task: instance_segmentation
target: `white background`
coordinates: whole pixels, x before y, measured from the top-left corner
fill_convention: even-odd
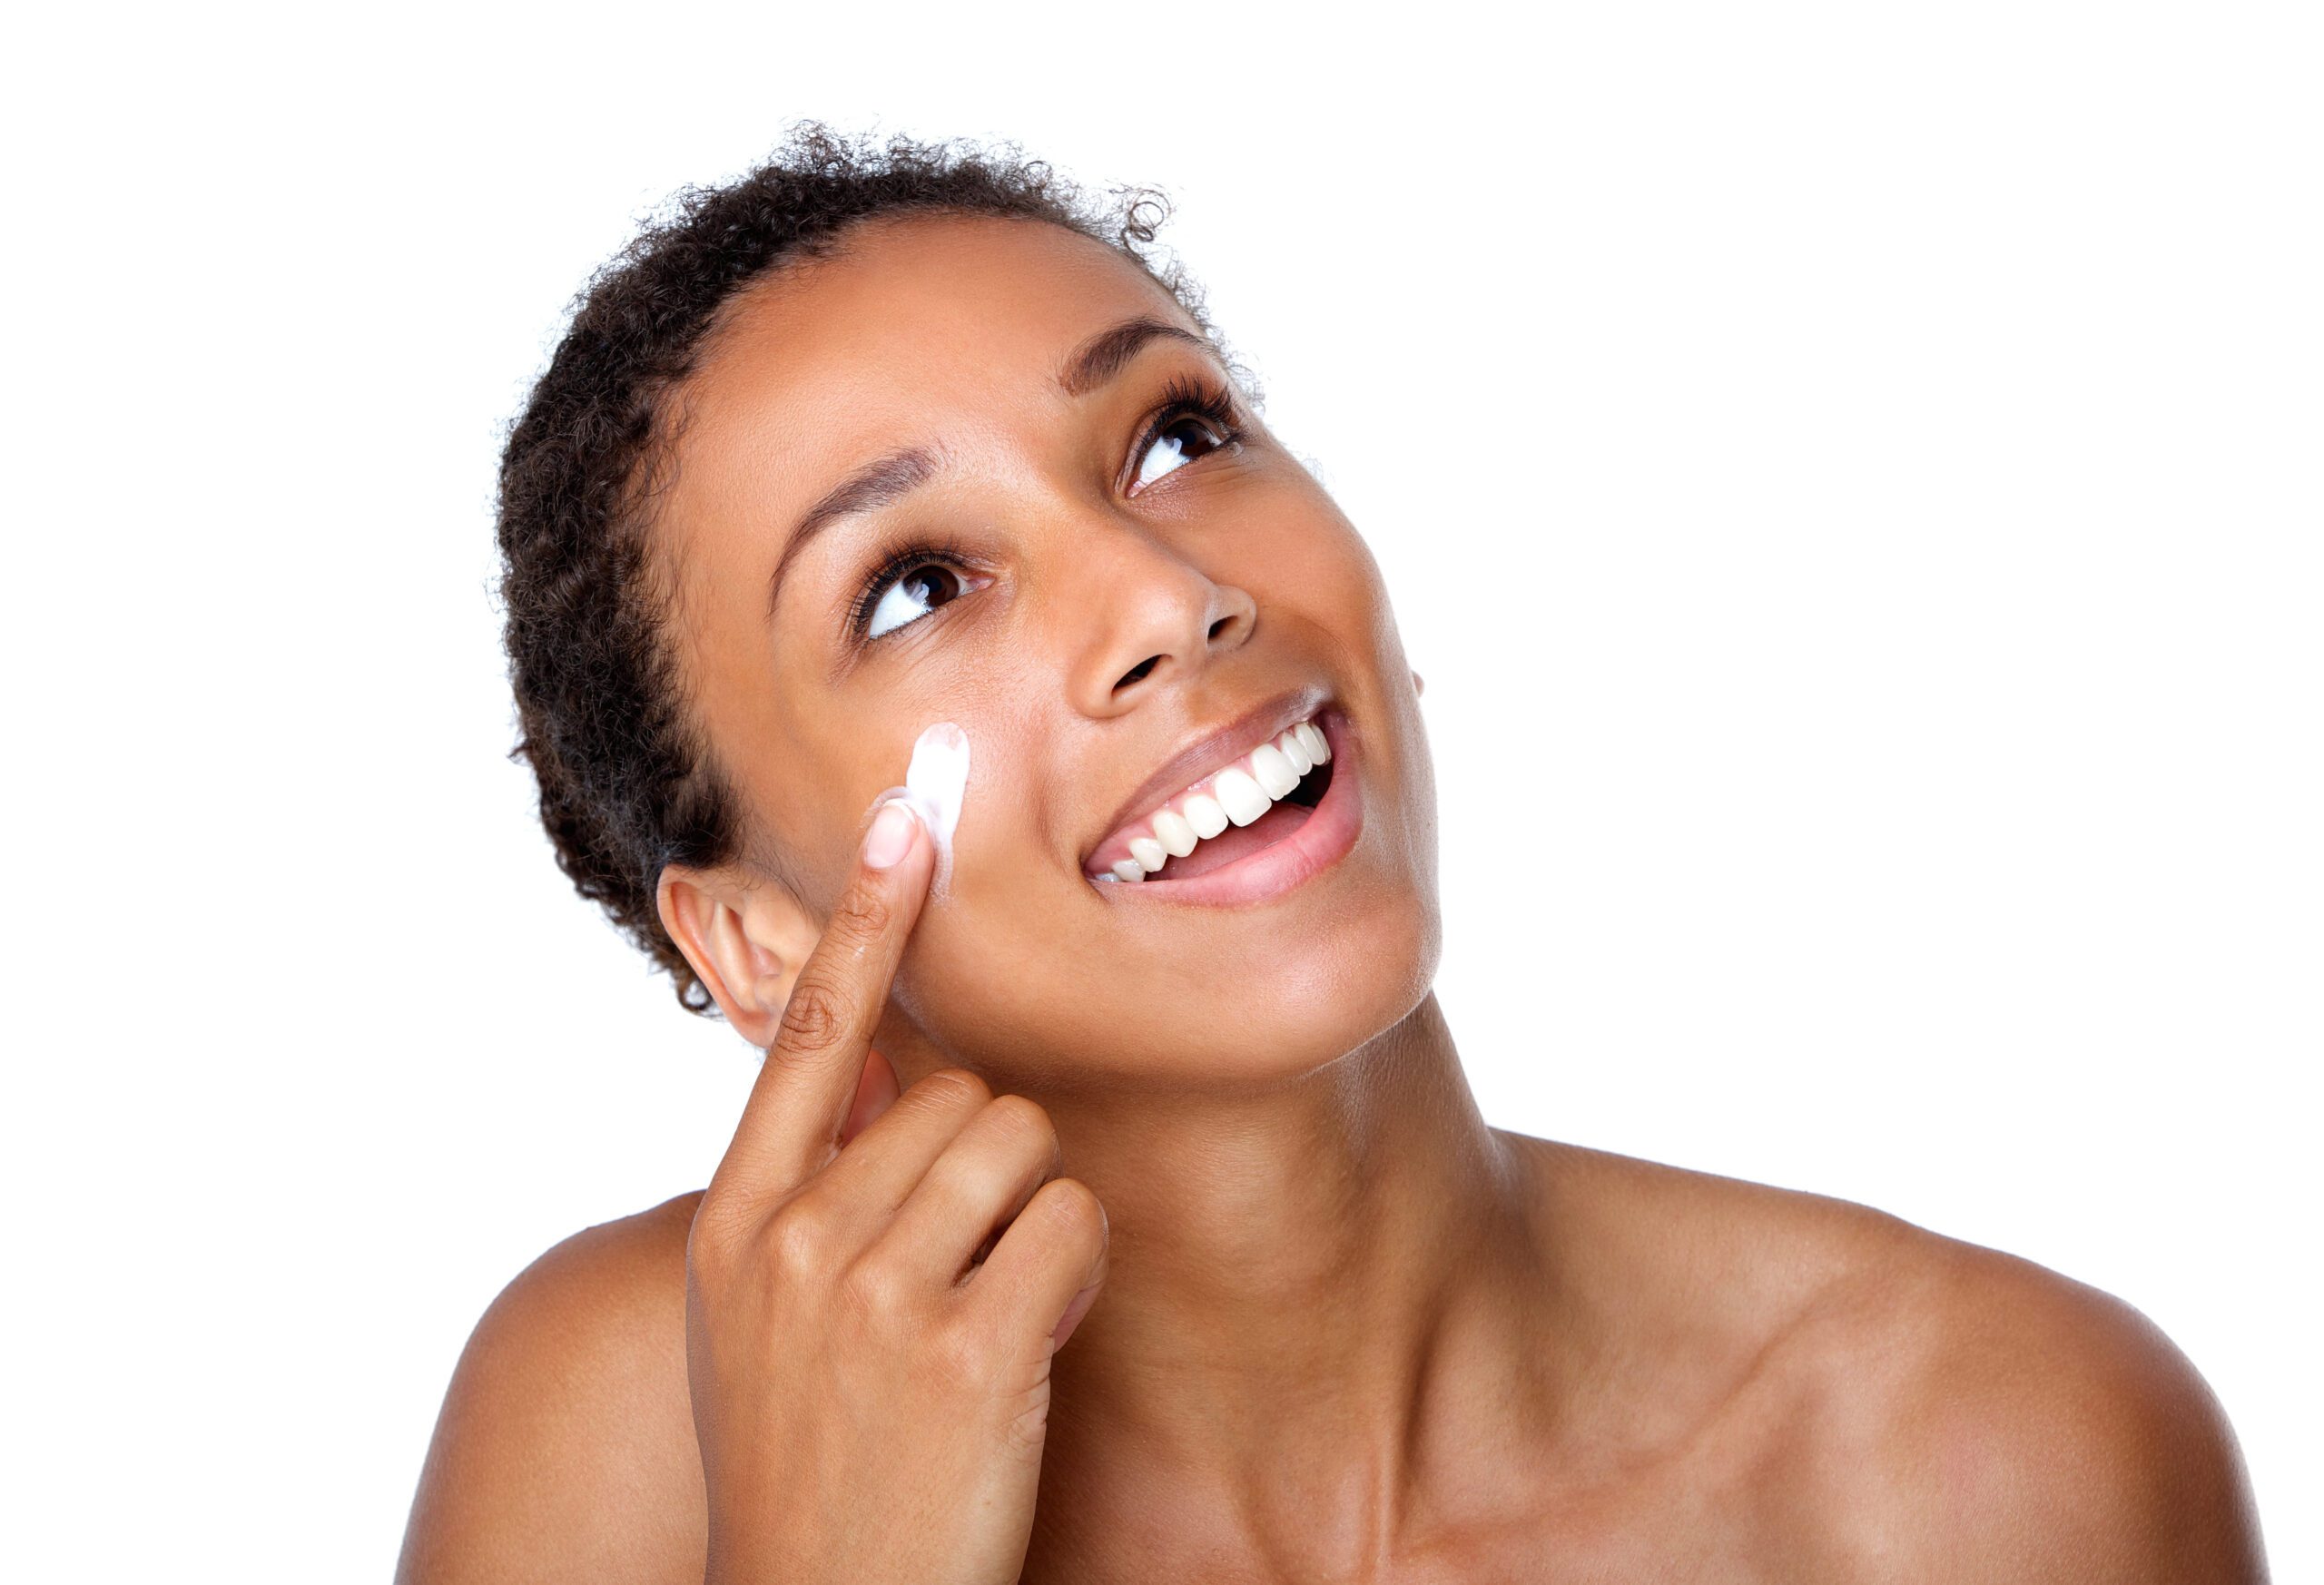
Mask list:
[[[1418,666],[1440,778],[1448,946],[1440,989],[1487,1116],[1499,1126],[1864,1201],[2105,1287],[2152,1315],[2216,1386],[2242,1437],[2280,1577],[2323,1576],[2313,1073],[2324,1048],[2324,56],[2312,8],[2287,4],[1812,5],[1383,13],[1232,7],[750,9],[125,11],[17,27],[6,64],[9,826],[5,1158],[13,1239],[10,1575],[384,1578],[457,1350],[500,1285],[557,1238],[704,1183],[753,1073],[740,1039],[691,1018],[556,871],[518,764],[490,591],[495,453],[582,280],[675,187],[737,174],[798,115],[923,136],[1010,137],[1090,183],[1157,182],[1179,203],[1169,230],[1287,438],[1373,539]]]

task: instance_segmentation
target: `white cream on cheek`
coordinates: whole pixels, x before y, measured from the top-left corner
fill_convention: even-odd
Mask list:
[[[937,863],[931,884],[931,896],[940,899],[946,895],[951,856],[951,840],[962,811],[970,758],[967,733],[956,724],[941,721],[927,727],[916,741],[903,786],[888,795],[904,798],[916,808],[933,836],[937,846]]]

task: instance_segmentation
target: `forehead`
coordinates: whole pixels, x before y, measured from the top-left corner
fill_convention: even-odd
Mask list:
[[[1053,223],[994,217],[930,216],[881,219],[855,227],[832,256],[794,263],[741,294],[708,340],[686,394],[680,479],[736,464],[756,482],[756,494],[804,501],[845,468],[883,450],[952,428],[950,418],[1017,410],[1063,399],[1053,379],[1067,353],[1094,330],[1140,312],[1197,328],[1171,296],[1113,249]]]

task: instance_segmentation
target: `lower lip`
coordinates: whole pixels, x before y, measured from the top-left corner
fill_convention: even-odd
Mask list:
[[[1354,848],[1362,828],[1364,810],[1352,740],[1336,711],[1326,711],[1317,720],[1332,751],[1332,775],[1324,795],[1308,817],[1290,836],[1232,863],[1191,879],[1090,883],[1111,901],[1144,901],[1209,906],[1232,906],[1263,901],[1288,893],[1334,864]]]

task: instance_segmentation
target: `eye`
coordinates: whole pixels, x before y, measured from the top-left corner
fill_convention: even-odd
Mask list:
[[[1224,387],[1201,379],[1179,377],[1164,390],[1162,402],[1142,434],[1136,451],[1139,466],[1127,490],[1132,495],[1183,466],[1216,451],[1236,447],[1245,432],[1236,422],[1236,410],[1232,394]]]
[[[965,592],[961,578],[950,567],[939,562],[925,561],[914,564],[885,582],[884,591],[878,594],[867,618],[864,631],[866,638],[874,638],[921,618]]]
[[[1226,445],[1226,439],[1208,434],[1208,421],[1190,414],[1174,420],[1153,438],[1142,457],[1140,470],[1130,485],[1132,494],[1182,466]],[[1195,438],[1189,441],[1178,438],[1182,432],[1195,431]]]

